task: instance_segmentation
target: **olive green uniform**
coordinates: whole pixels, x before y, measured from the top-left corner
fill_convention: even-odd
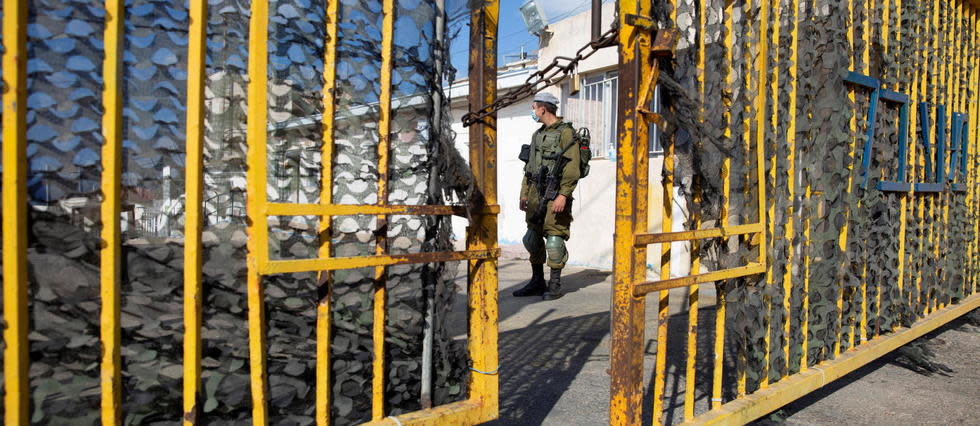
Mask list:
[[[525,167],[525,177],[522,182],[521,199],[527,199],[526,220],[529,229],[524,238],[524,243],[529,252],[531,264],[544,264],[547,256],[548,266],[553,269],[560,269],[564,267],[568,257],[564,242],[570,237],[570,225],[572,221],[572,194],[580,177],[580,154],[577,146],[573,148],[574,140],[574,130],[560,118],[550,126],[543,126],[533,134],[529,159]],[[563,212],[555,214],[552,210],[553,201],[548,202],[544,223],[532,223],[531,219],[539,209],[543,189],[538,189],[538,176],[544,166],[548,173],[552,173],[559,154],[569,159],[562,172],[558,194],[565,196],[567,200]]]

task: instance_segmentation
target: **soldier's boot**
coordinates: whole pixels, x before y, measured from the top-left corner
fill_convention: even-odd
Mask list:
[[[550,278],[547,284],[547,290],[542,295],[542,300],[554,300],[562,297],[563,295],[561,288],[561,269],[551,269],[551,273]]]
[[[545,293],[547,283],[544,278],[544,264],[532,264],[532,276],[530,280],[526,285],[512,293],[515,297],[539,296]]]

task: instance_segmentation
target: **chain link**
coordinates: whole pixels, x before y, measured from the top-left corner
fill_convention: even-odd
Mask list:
[[[548,66],[540,69],[529,76],[522,85],[502,96],[492,103],[477,111],[470,111],[461,118],[464,128],[478,122],[502,109],[536,93],[561,81],[576,69],[581,61],[591,56],[600,49],[616,45],[618,36],[618,26],[614,26],[598,37],[579,49],[574,57],[556,56]]]

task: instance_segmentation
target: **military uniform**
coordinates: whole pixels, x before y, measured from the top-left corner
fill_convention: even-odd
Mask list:
[[[554,270],[563,268],[569,258],[564,243],[570,236],[570,227],[572,220],[572,194],[580,177],[580,154],[574,140],[574,129],[560,118],[552,125],[544,125],[533,134],[529,159],[525,167],[525,178],[522,183],[521,199],[527,199],[526,212],[526,219],[528,230],[524,237],[524,244],[529,252],[531,265],[539,265],[547,262],[548,266]],[[567,199],[564,210],[560,213],[554,213],[552,209],[553,201],[548,201],[544,223],[533,223],[532,219],[540,208],[543,188],[539,188],[539,173],[551,174],[558,161],[558,156],[563,156],[569,160],[562,171],[558,193]]]

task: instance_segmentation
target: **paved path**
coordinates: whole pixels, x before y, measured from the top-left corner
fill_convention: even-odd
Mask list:
[[[531,273],[526,260],[506,259],[500,262],[500,287],[501,419],[491,424],[504,425],[600,425],[608,422],[609,315],[611,282],[610,272],[570,267],[566,271],[566,296],[557,301],[542,301],[537,298],[514,298],[510,293],[522,285]],[[782,413],[788,424],[814,425],[837,424],[980,424],[980,339],[980,329],[961,320],[936,331],[928,344],[937,352],[936,360],[954,369],[949,375],[925,376],[911,371],[894,355],[886,357],[785,408]],[[665,403],[672,424],[678,423],[682,416],[684,379],[670,374],[667,381],[668,392],[679,395]],[[652,333],[647,331],[645,384],[652,370],[656,345]],[[669,351],[668,366],[669,371],[683,371],[682,355]],[[684,326],[671,327],[670,342],[683,341]],[[648,302],[647,330],[656,330],[656,316]],[[705,410],[707,401],[698,387],[698,411]],[[714,319],[711,308],[701,310],[710,317],[700,320],[705,323]],[[701,299],[708,303],[714,296],[703,291]],[[650,400],[648,395],[643,402],[649,411]],[[681,306],[672,306],[672,313],[680,312]],[[685,300],[680,292],[674,300]],[[706,344],[712,336],[704,336]]]

